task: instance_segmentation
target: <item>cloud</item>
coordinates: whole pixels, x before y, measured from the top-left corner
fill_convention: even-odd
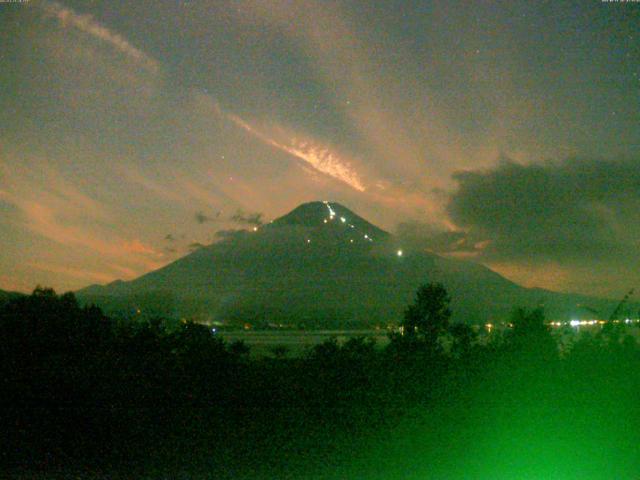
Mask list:
[[[131,45],[126,39],[95,21],[91,15],[79,14],[72,9],[54,1],[45,1],[39,4],[45,16],[56,18],[62,27],[74,28],[104,43],[123,54],[130,59],[134,61],[140,66],[152,73],[157,73],[159,70],[159,63],[148,55]]]
[[[314,74],[330,91],[336,114],[352,133],[350,141],[367,151],[367,164],[375,163],[380,174],[391,177],[401,171],[404,176],[418,178],[430,186],[448,184],[449,164],[463,157],[452,138],[454,130],[447,125],[442,107],[450,108],[452,97],[449,93],[443,100],[429,86],[429,72],[440,66],[432,61],[428,68],[420,62],[406,62],[403,42],[394,42],[393,65],[388,65],[379,55],[385,49],[388,38],[377,30],[369,31],[353,18],[353,12],[359,10],[337,3],[326,9],[326,2],[314,0],[301,0],[297,2],[251,2],[241,13],[252,21],[275,25],[287,34],[296,47],[304,51]],[[413,82],[410,75],[416,75],[428,81]],[[425,174],[424,163],[428,156],[430,168]],[[454,46],[448,45],[445,54],[449,55]]]
[[[640,160],[609,161],[585,159],[570,159],[542,164],[522,165],[508,160],[491,169],[460,172],[454,175],[459,188],[451,195],[448,210],[452,220],[465,234],[465,241],[484,242],[478,259],[504,270],[523,270],[525,265],[553,265],[556,272],[563,271],[562,277],[578,283],[582,281],[564,270],[570,267],[591,268],[591,276],[616,268],[627,271],[633,278],[639,279],[632,266],[640,266]]]
[[[111,264],[110,263],[109,268],[118,272],[119,272],[119,275],[124,275],[125,280],[126,279],[131,279],[137,277],[139,274],[139,272],[133,269],[117,264]]]
[[[640,161],[612,161],[569,160],[562,162],[523,166],[507,160],[492,170],[462,172],[454,175],[460,187],[451,197],[448,209],[452,219],[457,225],[480,237],[495,241],[489,251],[496,255],[515,256],[539,256],[553,258],[596,256],[609,257],[615,253],[627,253],[629,248],[637,246],[640,232]]]
[[[217,212],[213,217],[206,215],[203,212],[199,211],[195,213],[195,218],[197,222],[197,223],[202,224],[209,222],[213,222],[217,220],[220,216],[220,212]]]
[[[230,218],[231,221],[242,224],[245,224],[253,226],[261,226],[263,223],[262,219],[264,214],[260,213],[245,213],[239,210]]]
[[[315,141],[299,139],[295,136],[281,140],[269,135],[250,124],[235,114],[227,114],[227,118],[246,131],[268,144],[293,156],[311,166],[317,171],[330,176],[348,185],[357,191],[364,192],[365,187],[360,177],[350,162],[337,153]]]
[[[111,225],[116,217],[113,211],[104,204],[68,182],[57,171],[50,167],[42,167],[35,172],[14,164],[10,167],[0,163],[0,170],[7,185],[2,198],[16,208],[17,215],[12,220],[14,226],[25,228],[37,236],[53,241],[74,251],[83,249],[88,253],[104,258],[123,260],[147,269],[161,267],[162,254],[140,240],[124,238],[115,232]]]
[[[89,270],[54,264],[48,264],[33,262],[28,262],[26,265],[32,269],[60,274],[83,280],[88,280],[96,282],[107,283],[116,279],[116,276],[108,273]]]
[[[420,251],[425,251],[447,256],[470,257],[477,256],[486,246],[486,242],[478,242],[465,232],[456,230],[444,230],[437,228],[432,224],[428,224],[414,221],[415,222],[400,222],[396,228],[396,235],[400,244],[405,248]]]
[[[123,242],[122,247],[124,251],[130,253],[134,253],[148,255],[154,257],[160,257],[163,255],[158,252],[150,246],[143,243],[139,240],[135,239],[131,241],[127,241]]]

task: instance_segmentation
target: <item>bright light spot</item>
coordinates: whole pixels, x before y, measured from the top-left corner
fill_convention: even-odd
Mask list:
[[[572,320],[571,319],[570,324],[572,327],[576,327],[579,326],[581,322],[578,320]]]
[[[216,328],[212,328],[211,331],[214,335],[217,331],[217,330]]]
[[[353,243],[355,241],[352,239],[350,239],[350,243]]]
[[[325,225],[328,221],[327,219],[324,219],[324,220]]]
[[[345,223],[346,221],[347,220],[343,217],[340,218],[340,219],[342,223]]]
[[[255,232],[259,231],[258,230],[258,227],[255,227],[254,225],[253,230]]]
[[[367,234],[364,234],[364,238],[367,239],[369,238]]]
[[[403,255],[403,251],[400,249],[398,250],[397,251],[397,256],[400,257]]]
[[[311,240],[309,239],[307,239],[307,243],[311,243]]]

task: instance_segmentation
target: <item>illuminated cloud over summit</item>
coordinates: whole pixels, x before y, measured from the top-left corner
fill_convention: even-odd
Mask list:
[[[280,142],[265,134],[259,131],[235,115],[227,116],[237,125],[266,143],[301,160],[309,165],[319,172],[330,176],[340,181],[345,183],[354,189],[361,192],[366,191],[358,175],[353,169],[350,164],[327,148],[307,141],[301,141],[294,138],[288,141]]]

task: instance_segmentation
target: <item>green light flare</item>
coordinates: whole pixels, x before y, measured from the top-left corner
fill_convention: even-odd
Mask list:
[[[503,372],[500,378],[483,381],[472,390],[447,399],[446,403],[434,409],[418,409],[407,415],[407,419],[389,435],[382,436],[371,443],[368,454],[351,466],[353,474],[345,478],[424,480],[430,479],[519,480],[555,479],[560,480],[634,479],[640,471],[640,431],[639,427],[640,409],[635,404],[634,384],[625,385],[624,377],[608,378],[606,372],[600,372],[594,384],[586,369],[575,375],[550,377],[543,370],[534,376],[524,372]]]

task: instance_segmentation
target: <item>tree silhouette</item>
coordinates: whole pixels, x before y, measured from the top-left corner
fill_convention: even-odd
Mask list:
[[[508,344],[516,351],[545,359],[556,357],[558,352],[557,345],[551,334],[550,328],[545,322],[545,315],[542,308],[537,308],[533,310],[528,310],[523,308],[519,308],[512,314],[512,322],[513,328],[507,338]]]
[[[449,333],[451,334],[453,342],[451,349],[451,353],[457,357],[464,357],[468,355],[477,336],[476,332],[468,325],[463,323],[454,323],[449,329]]]
[[[433,347],[437,346],[437,341],[439,336],[447,331],[449,326],[449,321],[452,313],[449,306],[451,300],[444,286],[439,283],[428,283],[418,288],[414,302],[405,310],[402,325],[404,334],[407,338],[421,341]]]
[[[272,354],[273,354],[274,358],[281,360],[285,358],[288,354],[289,353],[289,349],[290,348],[285,345],[276,345],[270,349]]]

